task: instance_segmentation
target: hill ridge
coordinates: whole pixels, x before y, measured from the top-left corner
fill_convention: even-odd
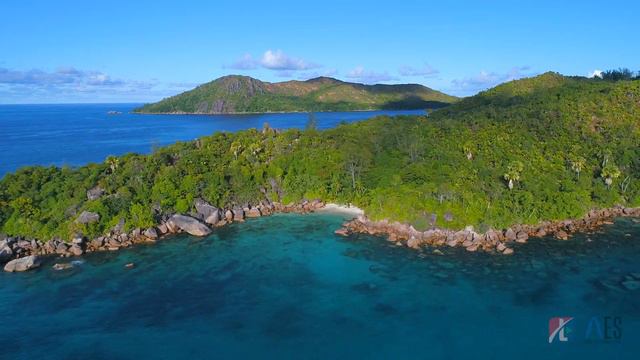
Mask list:
[[[136,113],[179,113],[212,114],[270,112],[377,110],[393,110],[441,108],[459,99],[419,84],[360,84],[323,76],[305,80],[291,80],[280,82],[268,82],[244,75],[226,75],[198,86],[193,89],[135,109]]]

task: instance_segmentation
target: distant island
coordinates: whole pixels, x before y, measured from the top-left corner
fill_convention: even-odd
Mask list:
[[[0,236],[0,262],[32,254],[81,254],[85,251],[114,250],[139,242],[154,241],[161,235],[183,231],[200,237],[227,223],[284,211],[310,211],[323,207],[325,203],[352,204],[364,210],[367,216],[345,225],[338,233],[362,232],[386,235],[397,244],[414,248],[429,246],[462,246],[468,250],[510,254],[514,242],[524,242],[529,237],[551,235],[565,240],[571,232],[590,229],[617,216],[640,216],[640,80],[569,77],[550,72],[534,77],[505,83],[424,116],[379,117],[322,131],[315,128],[276,130],[268,126],[231,133],[223,132],[157,149],[150,155],[128,154],[78,168],[27,166],[0,179],[0,231],[9,236]],[[7,266],[10,272],[34,266],[37,259],[31,258]],[[218,80],[242,85],[253,83],[247,78]]]
[[[192,90],[164,99],[156,103],[147,104],[133,111],[137,113],[198,114],[266,113],[273,112],[349,111],[378,110],[436,109],[453,103],[459,99],[418,84],[387,85],[383,84],[369,85],[346,82],[327,77],[320,77],[304,81],[289,81],[273,83],[261,81],[247,76],[229,75],[201,85]]]

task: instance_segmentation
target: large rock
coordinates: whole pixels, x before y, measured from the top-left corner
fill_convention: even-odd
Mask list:
[[[556,238],[562,240],[567,240],[569,237],[568,233],[562,230],[560,230],[556,232],[555,235]]]
[[[8,272],[21,272],[29,270],[38,267],[41,263],[39,257],[33,255],[30,256],[24,257],[12,260],[5,265],[4,270]]]
[[[221,220],[222,216],[222,212],[221,210],[216,208],[212,213],[211,213],[204,219],[206,223],[213,225],[214,225],[218,224]]]
[[[157,229],[159,233],[159,235],[163,235],[167,234],[169,230],[168,229],[166,223],[160,223],[162,224],[158,225]]]
[[[233,210],[234,217],[233,220],[236,221],[244,221],[245,215],[245,211],[241,208],[236,208],[234,209]]]
[[[45,253],[54,253],[56,249],[57,240],[48,240],[43,246]]]
[[[246,212],[246,216],[250,218],[253,218],[262,216],[262,215],[259,209],[254,207],[255,208],[251,208]]]
[[[524,243],[527,241],[528,237],[528,236],[527,232],[523,231],[519,231],[516,236],[516,242],[520,243]]]
[[[102,247],[104,244],[104,237],[99,237],[94,239],[89,243],[89,246],[94,249],[98,249]]]
[[[107,242],[108,247],[111,248],[118,248],[122,245],[120,241],[116,238],[109,238]]]
[[[61,243],[56,244],[55,251],[57,254],[62,254],[60,255],[66,254],[68,250],[68,246],[64,243],[60,242]]]
[[[517,237],[516,233],[513,229],[509,228],[505,231],[504,236],[505,240],[508,241],[515,241]]]
[[[54,270],[59,271],[70,269],[74,266],[73,265],[69,263],[57,263],[52,266],[52,267]]]
[[[88,200],[95,200],[99,198],[103,195],[104,191],[101,187],[97,186],[87,191],[87,196]]]
[[[158,239],[158,235],[156,229],[152,227],[147,229],[146,229],[143,234],[146,237],[151,240],[156,240]]]
[[[83,250],[80,245],[76,244],[74,244],[69,248],[69,252],[75,256],[79,256],[83,254]]]
[[[205,236],[210,234],[211,230],[207,226],[196,219],[188,216],[183,215],[175,214],[167,222],[170,227],[175,227],[180,229],[194,236]]]
[[[204,200],[199,199],[195,201],[195,206],[198,218],[207,222],[208,223],[212,223],[206,220],[210,219],[214,225],[218,221],[220,216],[219,209],[213,206]]]
[[[16,245],[19,249],[20,248],[27,250],[30,250],[31,248],[31,241],[25,240],[19,240]]]
[[[10,260],[13,255],[13,253],[12,249],[8,246],[5,245],[4,247],[0,248],[0,263],[3,263],[9,260]]]
[[[414,249],[419,249],[420,247],[421,241],[415,237],[411,236],[407,241],[407,246]]]
[[[82,224],[86,224],[93,223],[99,221],[100,217],[99,214],[87,211],[83,211],[79,216],[76,221],[77,222]]]

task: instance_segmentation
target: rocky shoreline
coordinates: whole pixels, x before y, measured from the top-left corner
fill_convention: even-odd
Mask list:
[[[8,272],[19,272],[39,267],[43,256],[71,257],[99,251],[115,251],[138,244],[154,243],[163,238],[182,233],[200,237],[209,235],[213,229],[235,222],[243,222],[247,219],[271,215],[277,213],[308,213],[325,208],[326,204],[318,199],[285,205],[275,202],[261,202],[256,206],[247,205],[243,207],[218,208],[202,200],[196,200],[194,212],[188,215],[178,214],[166,215],[158,225],[146,229],[136,228],[129,232],[121,231],[125,226],[122,222],[107,234],[93,239],[88,239],[81,234],[77,235],[68,243],[58,239],[54,239],[44,242],[40,240],[0,235],[0,264],[4,264],[4,270]],[[459,231],[435,228],[424,231],[418,231],[410,225],[386,220],[374,221],[367,218],[361,210],[353,212],[355,218],[344,223],[342,227],[334,232],[338,235],[347,236],[357,233],[384,236],[397,245],[417,249],[446,246],[453,247],[463,247],[470,252],[483,251],[506,255],[514,254],[513,243],[526,243],[529,238],[551,235],[560,240],[567,240],[572,233],[592,231],[605,224],[610,224],[615,217],[640,217],[640,208],[630,208],[618,206],[614,208],[591,210],[584,218],[552,222],[546,222],[536,225],[517,225],[501,230],[491,229],[483,233],[475,232],[471,226]],[[97,214],[83,212],[78,219],[89,222],[96,220]],[[62,270],[69,268],[66,263],[53,265],[55,270]],[[441,250],[433,249],[437,254]]]
[[[195,212],[189,215],[175,214],[164,216],[162,220],[158,225],[144,229],[136,228],[129,232],[121,231],[125,226],[122,222],[108,233],[103,236],[92,239],[88,239],[81,234],[77,235],[68,243],[58,239],[53,239],[45,242],[35,239],[30,239],[22,237],[8,237],[0,234],[0,264],[4,264],[4,270],[8,272],[17,272],[29,270],[40,266],[43,256],[71,257],[99,251],[115,251],[138,244],[154,243],[160,239],[181,233],[187,233],[193,236],[205,236],[210,234],[213,228],[221,227],[234,222],[243,222],[247,219],[267,216],[276,213],[306,213],[313,212],[324,207],[325,203],[317,199],[310,201],[303,201],[299,203],[285,205],[275,202],[262,202],[254,206],[249,205],[225,209],[215,207],[202,200],[197,200],[195,204]],[[82,222],[91,222],[97,220],[97,213],[83,212],[77,219]],[[54,268],[61,270],[68,268],[65,264],[55,264]]]
[[[337,235],[347,236],[354,233],[387,236],[388,240],[400,246],[405,246],[415,249],[420,249],[428,246],[435,247],[447,246],[452,247],[463,247],[469,251],[484,251],[507,255],[514,254],[513,243],[525,243],[530,237],[542,237],[551,235],[560,240],[567,240],[574,232],[590,232],[603,225],[610,224],[615,217],[640,217],[640,208],[631,208],[619,206],[613,208],[592,210],[583,218],[552,222],[544,222],[537,225],[515,225],[503,230],[497,230],[491,229],[483,233],[477,233],[471,226],[459,231],[435,228],[424,231],[418,231],[410,225],[385,220],[379,221],[373,221],[362,215],[343,224],[342,228],[335,231]],[[435,248],[434,252],[441,252]]]

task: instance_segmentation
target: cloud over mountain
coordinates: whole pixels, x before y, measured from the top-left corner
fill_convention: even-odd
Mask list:
[[[386,72],[376,72],[371,70],[367,70],[362,66],[358,66],[346,74],[346,78],[350,79],[354,81],[363,83],[368,84],[397,80],[397,78],[391,75]]]
[[[232,63],[228,65],[223,66],[223,68],[241,70],[252,70],[260,68],[279,71],[281,75],[289,72],[314,69],[322,66],[308,61],[301,58],[289,56],[281,50],[273,50],[269,49],[258,59],[254,58],[251,54],[247,53]]]

